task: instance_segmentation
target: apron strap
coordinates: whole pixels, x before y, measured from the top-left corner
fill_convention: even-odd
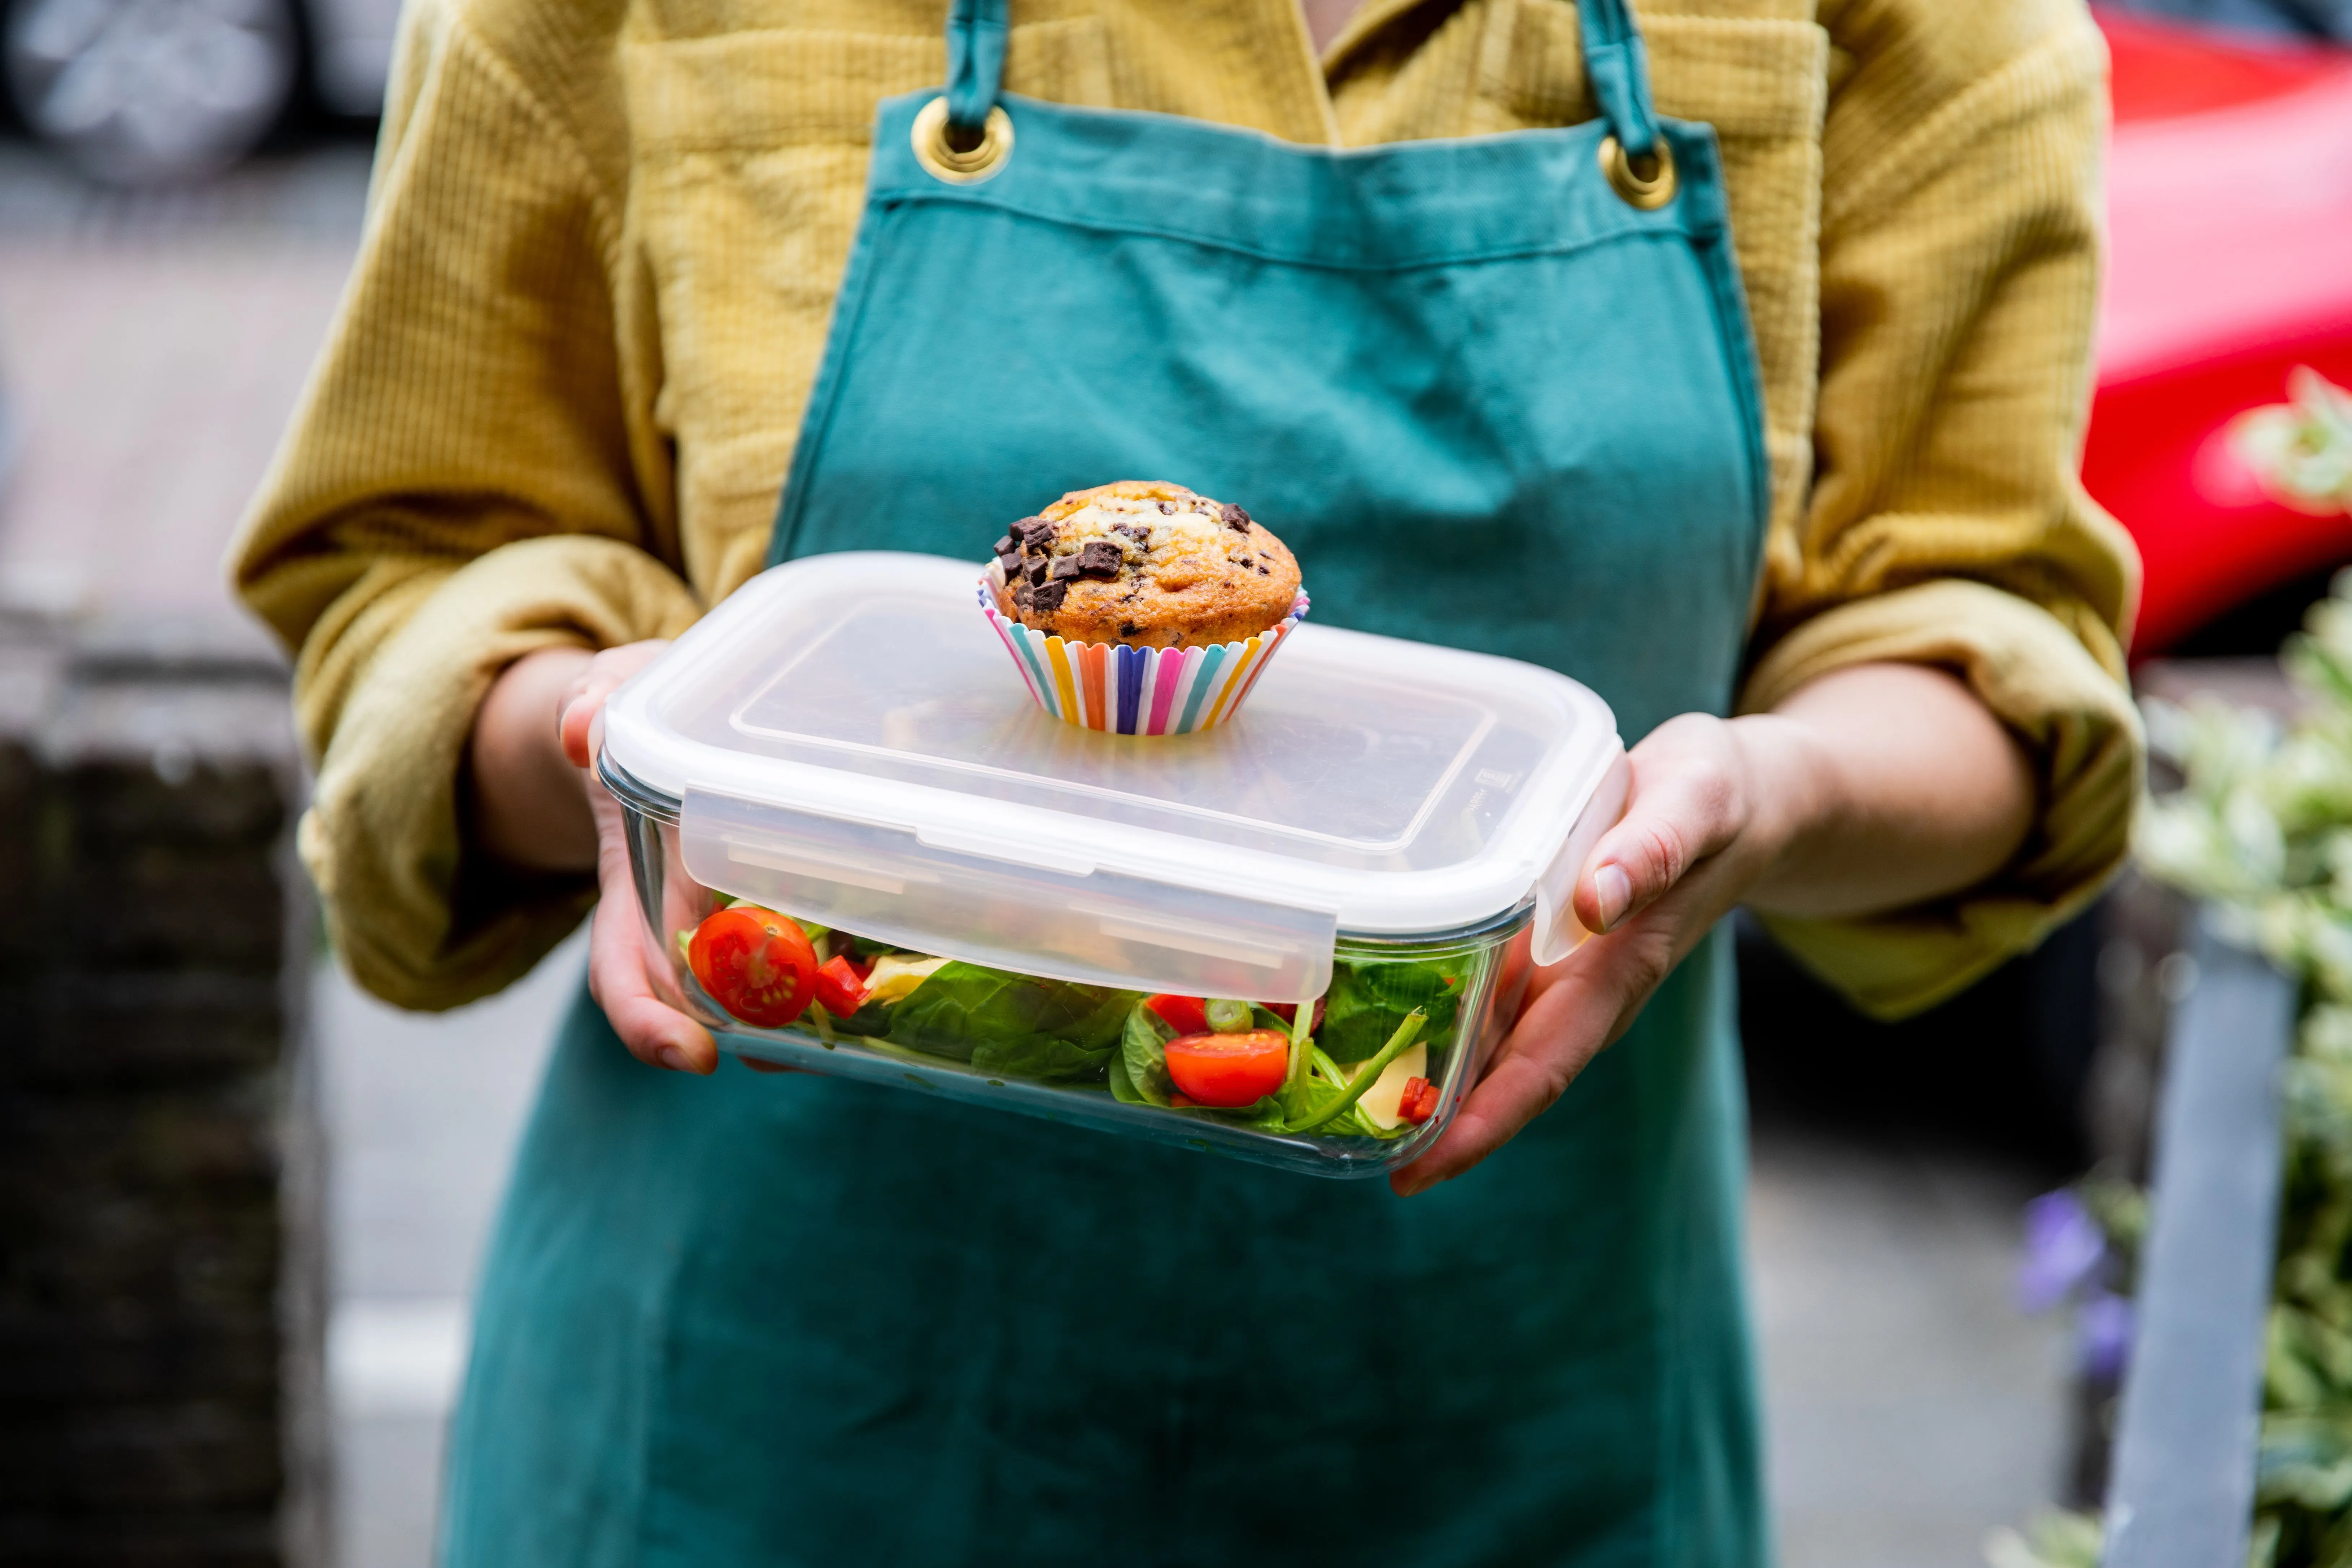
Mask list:
[[[1654,150],[1658,141],[1643,44],[1623,0],[1578,0],[1583,64],[1601,111],[1627,156],[1643,157]],[[949,118],[958,128],[975,132],[982,128],[1001,88],[1007,29],[1007,0],[952,0],[946,30]]]
[[[949,118],[953,126],[978,133],[997,100],[1002,81],[1007,31],[1007,0],[952,0],[946,30]]]
[[[1644,44],[1623,0],[1578,0],[1581,47],[1585,70],[1602,116],[1628,157],[1640,158],[1653,152],[1658,142],[1658,129],[1653,110]]]

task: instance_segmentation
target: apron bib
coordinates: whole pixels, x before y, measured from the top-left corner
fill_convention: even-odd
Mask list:
[[[689,1079],[640,1068],[583,997],[563,1032],[487,1264],[467,1393],[453,1431],[444,1560],[461,1568],[868,1563],[1750,1564],[1766,1561],[1738,1234],[1745,1157],[1727,945],[1717,933],[1549,1113],[1474,1173],[1415,1199],[814,1076]],[[1584,50],[1602,120],[1572,129],[1337,152],[1171,117],[1066,108],[999,94],[1004,0],[955,0],[945,117],[986,136],[941,137],[932,92],[881,103],[866,205],[778,516],[771,558],[881,547],[981,559],[1003,525],[1076,487],[1164,478],[1249,507],[1298,554],[1321,621],[1476,648],[1559,668],[1608,698],[1630,742],[1672,714],[1728,706],[1768,504],[1756,376],[1711,131],[1653,115],[1641,47],[1620,0],[1580,0]]]

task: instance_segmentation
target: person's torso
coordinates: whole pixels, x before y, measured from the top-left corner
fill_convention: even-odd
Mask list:
[[[1326,1183],[824,1078],[667,1079],[643,1074],[583,1008],[551,1072],[489,1270],[452,1506],[453,1563],[625,1563],[1118,1561],[1727,1563],[1761,1562],[1751,1389],[1738,1266],[1739,1113],[1727,946],[1719,937],[1669,979],[1633,1029],[1541,1121],[1465,1179],[1406,1204],[1370,1184]],[[968,528],[1099,469],[1193,478],[1279,515],[1333,619],[1553,664],[1592,683],[1633,736],[1673,712],[1727,705],[1765,519],[1758,396],[1712,138],[1704,127],[1652,125],[1633,87],[1611,100],[1612,134],[1649,136],[1680,195],[1645,206],[1603,172],[1612,144],[1598,129],[1332,159],[1227,131],[1011,101],[1012,152],[987,184],[957,184],[923,158],[918,91],[894,102],[776,524],[773,557],[889,547],[954,552]],[[611,1442],[541,1414],[562,1405],[599,1410]]]

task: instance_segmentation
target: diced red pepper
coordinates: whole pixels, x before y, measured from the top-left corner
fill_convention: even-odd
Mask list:
[[[1424,1123],[1434,1115],[1438,1108],[1438,1094],[1433,1083],[1425,1078],[1414,1077],[1408,1079],[1400,1100],[1398,1115],[1402,1121],[1417,1125]]]
[[[845,955],[837,955],[820,966],[816,974],[814,999],[832,1015],[845,1017],[856,1013],[867,992],[863,974]]]
[[[1204,998],[1171,994],[1161,994],[1148,997],[1144,1005],[1156,1014],[1180,1036],[1184,1036],[1209,1032]]]
[[[1297,1009],[1296,1004],[1279,1003],[1264,1004],[1268,1010],[1283,1020],[1286,1026],[1295,1024]],[[1318,997],[1309,1028],[1310,1035],[1321,1030],[1324,1021],[1327,998]]]

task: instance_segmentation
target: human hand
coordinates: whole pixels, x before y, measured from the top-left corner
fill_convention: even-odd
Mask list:
[[[623,808],[594,776],[593,763],[602,738],[602,707],[619,686],[669,647],[665,640],[646,640],[604,650],[582,665],[559,705],[556,733],[563,755],[579,774],[596,827],[595,868],[601,894],[591,922],[589,989],[627,1049],[646,1065],[704,1076],[716,1070],[719,1055],[705,1026],[663,1000],[656,991],[646,952],[646,934],[629,858]]]
[[[1470,1170],[1556,1101],[1599,1052],[1624,1034],[1657,986],[1727,912],[1744,900],[1800,914],[1846,915],[1895,908],[1978,884],[2010,860],[2032,824],[2033,773],[2014,740],[1963,684],[1933,668],[1864,664],[1828,675],[1801,689],[1772,712],[1727,721],[1688,713],[1658,727],[1628,754],[1633,774],[1625,813],[1590,855],[1573,893],[1574,914],[1593,935],[1561,963],[1533,973],[1520,1014],[1453,1123],[1427,1153],[1391,1174],[1392,1190],[1406,1196]]]
[[[1454,1121],[1431,1151],[1391,1174],[1392,1190],[1406,1196],[1470,1170],[1555,1102],[1596,1054],[1621,1037],[1671,970],[1743,896],[1779,854],[1788,828],[1769,808],[1771,788],[1736,723],[1692,713],[1661,725],[1629,753],[1632,777],[1624,816],[1595,845],[1573,892],[1573,912],[1592,935],[1563,962],[1534,970],[1517,1018]]]

